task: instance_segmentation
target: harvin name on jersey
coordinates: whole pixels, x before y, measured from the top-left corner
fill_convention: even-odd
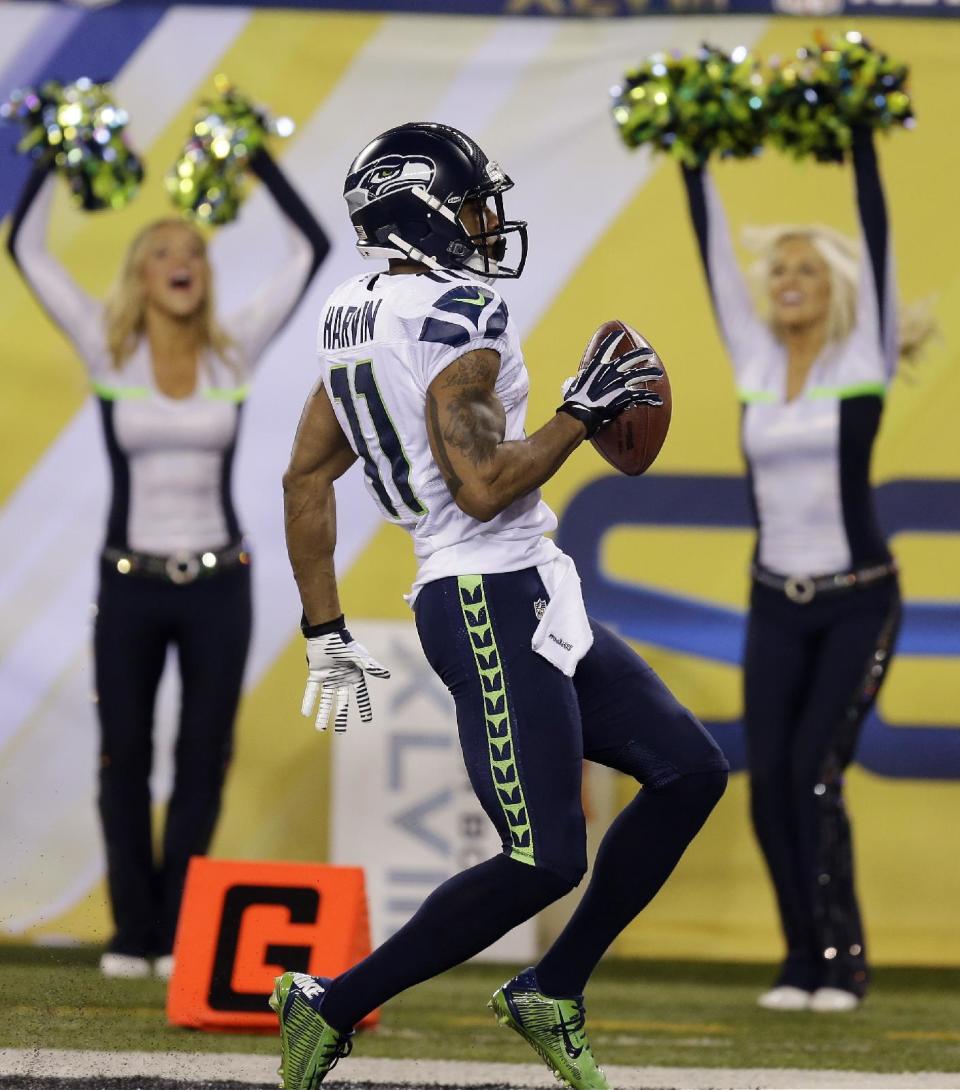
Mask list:
[[[373,340],[375,322],[382,300],[364,302],[362,306],[330,307],[326,312],[323,329],[323,349],[340,349]]]

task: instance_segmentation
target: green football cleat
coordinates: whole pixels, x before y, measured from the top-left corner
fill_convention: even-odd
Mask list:
[[[278,1017],[281,1031],[281,1066],[279,1071],[282,1090],[315,1090],[341,1057],[348,1055],[352,1048],[352,1033],[344,1034],[331,1027],[320,1014],[320,1006],[330,980],[299,973],[287,972],[276,978],[273,992],[268,1002]]]
[[[529,1043],[553,1071],[558,1079],[576,1090],[610,1090],[601,1068],[596,1065],[585,1030],[585,1010],[582,997],[556,999],[540,993],[534,970],[527,969],[506,983],[494,993],[488,1005],[493,1011],[499,1024],[513,1029]]]

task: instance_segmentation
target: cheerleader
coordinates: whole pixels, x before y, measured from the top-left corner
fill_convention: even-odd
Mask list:
[[[13,219],[7,247],[23,278],[83,361],[99,409],[111,474],[111,494],[100,564],[94,650],[100,740],[99,811],[105,841],[109,895],[115,931],[99,965],[106,976],[170,976],[174,935],[188,860],[207,851],[218,816],[251,630],[250,560],[232,499],[232,471],[242,407],[258,362],[296,307],[330,248],[324,231],[272,159],[261,150],[249,164],[278,204],[289,241],[284,265],[239,312],[220,321],[215,310],[211,269],[203,236],[186,221],[171,219],[150,223],[132,241],[113,292],[104,303],[88,296],[53,257],[44,244],[56,179],[48,169],[38,168],[29,180]],[[152,764],[154,703],[168,649],[176,649],[182,688],[173,791],[168,805],[159,859],[152,848],[149,778]]]
[[[877,521],[869,464],[886,396],[900,353],[916,346],[898,346],[890,236],[876,155],[869,132],[856,132],[852,154],[862,241],[859,247],[830,228],[790,225],[770,230],[760,242],[767,314],[758,314],[736,261],[721,204],[706,169],[684,169],[689,206],[714,310],[733,368],[742,407],[742,439],[757,528],[744,666],[745,722],[753,825],[775,889],[787,954],[773,987],[757,1000],[764,1007],[783,1010],[849,1011],[858,1006],[869,986],[867,952],[855,888],[851,833],[843,792],[843,775],[854,754],[860,729],[890,665],[902,611],[896,565]]]

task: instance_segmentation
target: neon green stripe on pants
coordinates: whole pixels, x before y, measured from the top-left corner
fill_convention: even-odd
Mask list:
[[[535,865],[533,834],[528,811],[517,769],[503,670],[486,601],[483,576],[462,576],[457,578],[460,602],[475,661],[480,678],[484,704],[484,716],[493,783],[510,831],[512,847],[510,858],[529,865]]]

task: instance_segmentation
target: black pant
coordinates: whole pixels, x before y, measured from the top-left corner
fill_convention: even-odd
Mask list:
[[[416,622],[427,660],[454,696],[460,742],[471,785],[502,839],[504,851],[577,883],[587,869],[586,834],[581,795],[582,761],[586,758],[638,778],[651,792],[689,774],[728,769],[719,747],[690,712],[680,705],[646,662],[610,631],[594,623],[594,643],[570,680],[530,648],[538,621],[533,604],[548,597],[536,569],[483,576],[475,593],[482,604],[471,613],[462,606],[466,592],[453,577],[426,584],[416,602]],[[477,652],[486,633],[486,651]],[[482,669],[492,656],[494,667]],[[475,615],[480,627],[469,627]]]
[[[99,807],[106,847],[109,893],[116,930],[109,949],[138,957],[171,952],[186,870],[190,857],[207,851],[218,815],[251,630],[250,571],[240,566],[182,586],[151,577],[122,575],[106,563],[102,567],[94,641],[98,712],[101,731]],[[176,746],[174,787],[167,809],[161,861],[153,860],[149,779],[152,765],[154,704],[169,645],[177,648],[183,695]]]
[[[427,584],[416,599],[416,624],[427,660],[454,697],[461,749],[472,786],[502,840],[502,853],[447,880],[431,894],[407,923],[368,957],[329,985],[323,1014],[337,1029],[350,1029],[370,1010],[410,987],[468,959],[574,887],[587,869],[586,834],[581,796],[582,761],[586,758],[636,777],[644,785],[605,834],[585,896],[564,931],[535,969],[540,987],[552,996],[578,995],[609,945],[659,890],[725,789],[728,765],[722,753],[696,719],[677,702],[649,666],[616,635],[594,623],[594,643],[570,679],[531,649],[540,609],[549,598],[536,568],[481,576],[447,577]]]
[[[812,990],[823,985],[865,994],[868,973],[863,930],[855,891],[851,831],[843,800],[843,773],[853,757],[860,729],[886,673],[900,621],[900,596],[895,578],[871,586],[818,597],[808,604],[796,604],[776,589],[753,585],[745,657],[745,718],[753,824],[775,888],[788,953],[778,982]]]

